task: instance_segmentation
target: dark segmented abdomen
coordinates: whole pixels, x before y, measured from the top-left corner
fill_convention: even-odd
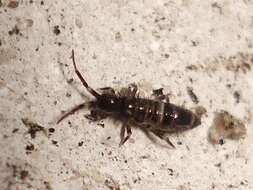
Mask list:
[[[165,103],[152,100],[140,98],[135,98],[131,99],[126,99],[125,102],[125,106],[127,115],[133,118],[136,122],[141,123],[159,124],[162,121],[163,115],[164,104]]]
[[[191,111],[175,105],[173,104],[156,101],[142,98],[126,98],[124,101],[124,113],[129,117],[133,118],[137,123],[141,124],[145,124],[151,127],[153,127],[159,130],[168,131],[174,131],[187,129],[192,128],[200,124],[199,118]]]
[[[170,126],[172,123],[174,118],[174,114],[172,113],[176,112],[174,110],[174,106],[173,106],[169,103],[165,103],[164,106],[163,118],[160,124],[160,125],[165,126]]]

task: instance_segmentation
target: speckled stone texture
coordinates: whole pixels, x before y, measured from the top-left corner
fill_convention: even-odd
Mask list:
[[[249,0],[202,1],[180,0],[77,0],[71,1],[41,0],[0,0],[0,176],[0,185],[3,190],[23,189],[100,190],[98,189],[131,190],[208,190],[233,189],[248,190],[253,189],[253,149],[252,144],[253,132],[252,128],[253,92],[253,1]],[[121,123],[106,119],[101,123],[91,122],[84,117],[88,112],[85,108],[56,125],[56,121],[64,110],[68,110],[75,105],[92,99],[76,76],[70,59],[71,49],[75,50],[77,65],[91,86],[95,88],[110,86],[117,89],[135,82],[149,94],[156,88],[164,88],[164,93],[169,93],[171,102],[193,110],[197,106],[203,106],[206,110],[200,126],[184,133],[170,135],[170,139],[177,148],[172,150],[164,141],[152,142],[139,128],[132,128],[132,138],[123,146],[118,148]],[[211,145],[207,138],[208,130],[212,123],[215,111],[224,110],[241,119],[247,130],[246,137],[237,141],[227,140],[219,145]],[[189,96],[189,88],[197,97]]]

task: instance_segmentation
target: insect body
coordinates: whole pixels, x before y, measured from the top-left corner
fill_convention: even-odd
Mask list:
[[[123,120],[123,125],[121,131],[121,140],[120,145],[122,145],[131,137],[131,125],[136,125],[141,127],[146,132],[151,132],[164,140],[164,133],[181,131],[193,128],[201,124],[199,117],[191,111],[170,103],[168,97],[162,93],[162,89],[153,90],[154,99],[150,99],[140,98],[137,92],[138,90],[136,85],[132,84],[126,89],[122,89],[121,91],[116,93],[113,88],[109,87],[101,88],[102,93],[100,94],[90,87],[80,73],[76,66],[74,55],[74,51],[72,49],[72,56],[71,56],[76,73],[79,78],[86,89],[96,98],[95,101],[80,104],[61,116],[57,123],[58,123],[69,115],[73,113],[87,105],[91,108],[91,114],[87,117],[93,120],[98,120],[112,115],[115,118],[119,118]],[[174,145],[166,137],[167,142],[174,147]],[[125,130],[127,130],[127,134],[125,137]]]

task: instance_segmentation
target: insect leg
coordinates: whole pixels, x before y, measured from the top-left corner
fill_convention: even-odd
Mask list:
[[[87,103],[83,103],[81,104],[80,104],[74,107],[69,111],[65,113],[58,119],[57,124],[59,123],[68,116],[83,108],[86,104],[87,106]]]
[[[100,94],[98,94],[95,90],[90,87],[89,86],[88,84],[83,77],[79,71],[76,66],[74,54],[74,50],[72,50],[72,53],[71,58],[74,66],[75,72],[81,81],[84,86],[91,94],[97,98],[101,97],[100,96]]]
[[[138,88],[136,84],[133,83],[129,85],[127,92],[127,96],[131,98],[135,97],[137,92]]]
[[[85,115],[86,118],[92,121],[98,121],[103,119],[107,117],[109,115],[104,112],[97,109],[94,109],[90,111],[90,114]]]
[[[121,139],[121,141],[119,145],[120,146],[122,146],[130,137],[132,135],[131,128],[128,124],[129,123],[124,123],[122,126],[120,135]],[[124,137],[125,135],[125,128],[127,131],[127,135],[128,136]]]
[[[158,88],[160,89],[155,89],[153,90],[153,94],[152,94],[155,98],[157,100],[161,101],[165,101],[167,103],[171,102],[169,100],[169,95],[167,94],[164,95],[163,92],[163,88]]]
[[[157,131],[153,131],[153,133],[161,139],[166,141],[172,148],[175,148],[174,144],[173,144],[167,136],[165,136],[165,133],[161,131],[155,130]]]

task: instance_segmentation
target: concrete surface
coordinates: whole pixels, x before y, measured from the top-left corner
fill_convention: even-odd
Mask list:
[[[17,3],[13,0],[0,0],[0,7],[0,148],[0,189],[114,189],[152,189],[156,190],[171,189],[181,190],[210,189],[253,189],[252,127],[253,89],[253,1],[249,0],[202,1],[180,0],[128,0],[61,1],[51,0],[22,0]],[[139,129],[134,129],[131,140],[119,149],[118,145],[119,141],[120,123],[115,123],[109,119],[104,120],[104,126],[88,121],[84,116],[89,110],[83,110],[69,117],[57,126],[55,122],[63,110],[67,110],[77,104],[92,99],[74,73],[70,58],[71,48],[75,49],[77,64],[87,80],[94,88],[109,86],[116,88],[124,87],[131,83],[135,82],[150,92],[154,88],[163,87],[170,96],[170,101],[190,109],[198,105],[205,107],[207,112],[202,119],[202,125],[185,133],[171,135],[171,141],[175,143],[176,149],[169,148],[164,142],[154,143]],[[226,140],[224,145],[213,145],[208,142],[207,137],[208,130],[212,123],[214,112],[223,109],[241,119],[247,127],[246,138],[236,141]],[[187,92],[189,86],[198,97],[198,104],[193,102]]]

